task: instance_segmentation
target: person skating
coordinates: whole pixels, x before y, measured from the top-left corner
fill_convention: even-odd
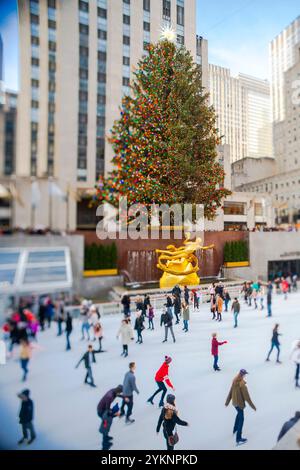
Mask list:
[[[252,282],[248,282],[247,285],[247,294],[248,306],[251,306],[252,304],[252,292],[253,294]]]
[[[57,316],[57,321],[58,331],[57,336],[61,336],[62,334],[62,325],[64,321],[64,316],[65,312],[64,309],[65,307],[63,299],[59,299],[56,306]]]
[[[231,307],[232,313],[233,311],[234,321],[234,328],[237,328],[238,326],[238,316],[240,312],[240,304],[237,298],[238,297],[235,297]]]
[[[177,295],[173,295],[173,302],[174,312],[176,319],[176,324],[178,324],[180,322],[179,317],[181,310],[181,300],[179,296]]]
[[[165,305],[168,312],[171,317],[173,317],[173,303],[172,298],[168,295],[166,298],[166,304],[163,305]]]
[[[166,441],[167,450],[174,450],[174,446],[178,441],[178,435],[176,431],[174,435],[175,425],[188,426],[188,422],[181,420],[178,416],[178,410],[176,409],[175,396],[171,394],[167,394],[166,403],[163,408],[159,417],[158,424],[157,422],[156,432],[159,433],[162,425],[163,430],[163,434]]]
[[[99,321],[101,317],[101,316],[97,307],[95,304],[92,304],[89,311],[89,316],[88,320],[90,325],[91,331],[93,332],[94,338],[93,336],[93,341],[96,341],[97,339],[94,333],[94,330],[95,326]]]
[[[21,423],[23,436],[18,442],[19,445],[24,443],[26,440],[28,445],[32,443],[36,439],[36,435],[33,424],[34,410],[34,406],[33,402],[30,398],[30,392],[27,388],[17,395],[21,401],[21,406],[19,414],[19,423]],[[28,431],[30,435],[30,439],[28,441]]]
[[[174,286],[171,292],[173,296],[174,295],[176,295],[180,298],[178,299],[181,299],[181,289],[179,285],[178,284]]]
[[[131,418],[133,407],[133,395],[135,391],[139,395],[139,391],[136,385],[136,379],[135,375],[136,365],[133,361],[129,365],[129,371],[125,375],[123,383],[123,394],[124,398],[122,403],[120,417],[125,416],[125,406],[127,406],[126,419],[126,423],[129,424],[133,423],[135,420]]]
[[[222,317],[223,303],[223,298],[219,293],[216,297],[217,313],[217,321],[222,321]]]
[[[71,334],[73,329],[72,320],[72,318],[69,312],[67,312],[66,325],[66,330],[65,328],[66,336],[66,350],[71,350],[70,337]]]
[[[167,342],[168,338],[168,333],[170,329],[174,344],[176,341],[173,329],[173,321],[172,317],[167,310],[161,316],[160,326],[164,325],[165,331],[165,338],[162,343]]]
[[[40,325],[41,326],[41,330],[44,331],[45,325],[46,312],[46,308],[45,304],[43,300],[41,300],[39,304],[38,316]]]
[[[169,366],[172,360],[172,358],[168,356],[165,356],[165,358],[164,362],[157,372],[156,371],[155,380],[158,387],[158,388],[155,392],[147,401],[153,405],[153,400],[156,395],[162,392],[159,405],[161,408],[164,404],[164,399],[167,392],[167,388],[165,384],[166,383],[168,387],[169,387],[174,391],[176,390],[175,389],[172,383],[169,378]]]
[[[84,365],[86,369],[86,374],[84,382],[85,384],[89,384],[92,387],[96,387],[93,376],[92,371],[92,364],[97,362],[96,361],[95,354],[102,352],[103,351],[98,350],[98,351],[94,350],[92,345],[89,345],[88,348],[87,352],[85,352],[79,361],[75,368],[77,369],[82,361],[84,362]]]
[[[273,330],[271,341],[271,347],[269,353],[268,353],[266,361],[270,361],[270,356],[274,348],[274,346],[277,350],[277,358],[276,362],[278,363],[282,363],[281,362],[279,359],[280,353],[280,349],[279,336],[281,336],[282,335],[278,332],[279,326],[279,324],[275,324],[275,326]]]
[[[295,386],[296,388],[300,388],[299,380],[300,376],[300,340],[297,340],[293,345],[291,355],[291,359],[295,364],[296,367],[295,372]]]
[[[228,307],[229,303],[231,300],[230,294],[229,294],[228,290],[225,290],[224,293],[224,300],[225,308],[225,312],[228,312]]]
[[[123,304],[123,312],[125,317],[131,316],[130,315],[130,305],[131,303],[130,296],[126,294],[124,294],[121,300],[122,306]]]
[[[199,298],[198,293],[196,289],[195,288],[192,292],[193,296],[193,304],[194,310],[197,309],[198,311],[199,307]]]
[[[211,295],[210,301],[211,307],[211,312],[213,316],[212,315],[212,320],[216,320],[217,318],[216,312],[217,308],[216,296],[215,295]]]
[[[217,333],[213,333],[212,335],[211,348],[211,353],[214,358],[213,367],[213,368],[215,371],[219,371],[221,370],[218,365],[219,353],[219,346],[224,345],[222,344],[227,344],[227,341],[219,342],[217,339]]]
[[[288,297],[289,285],[288,281],[286,279],[282,278],[281,281],[281,289],[284,295],[284,300],[287,300]]]
[[[23,374],[22,381],[26,381],[28,373],[28,366],[31,356],[31,346],[28,340],[29,339],[22,339],[20,342],[20,361],[21,369],[23,370]]]
[[[134,334],[129,318],[122,320],[120,328],[117,334],[117,339],[121,336],[122,343],[123,349],[121,356],[127,357],[128,355],[128,347],[131,341],[134,340]]]
[[[148,316],[147,314],[148,318],[148,329],[153,330],[154,330],[154,321],[153,323],[154,315],[154,309],[152,305],[150,304],[148,308]]]
[[[233,430],[233,434],[236,434],[236,444],[239,445],[246,443],[247,439],[242,437],[242,433],[244,421],[244,410],[247,402],[253,410],[256,411],[256,408],[251,399],[246,384],[245,377],[248,373],[245,369],[241,369],[237,376],[234,379],[229,392],[228,396],[226,400],[225,405],[227,407],[231,401],[237,412]]]
[[[144,329],[144,317],[142,312],[141,311],[137,311],[139,312],[136,312],[136,317],[134,329],[136,330],[137,334],[137,339],[136,343],[141,344],[143,343],[142,332]]]
[[[278,436],[277,441],[279,441],[300,419],[300,411],[295,412],[295,416],[286,422],[284,424]]]
[[[182,314],[183,322],[184,326],[183,331],[188,332],[189,322],[190,318],[189,305],[185,302],[183,302],[182,307]]]
[[[94,326],[94,336],[99,343],[99,350],[103,351],[102,350],[102,346],[103,332],[103,328],[99,320]]]
[[[190,292],[187,286],[184,286],[184,300],[187,305],[189,305],[189,300]]]
[[[272,315],[272,296],[273,286],[271,281],[269,281],[267,287],[267,311],[268,315],[266,316],[271,317]]]
[[[81,329],[82,335],[81,340],[84,340],[85,338],[85,333],[87,336],[88,341],[90,341],[90,336],[89,331],[90,327],[89,318],[90,315],[89,310],[89,301],[87,300],[83,300],[83,303],[82,301],[80,312],[82,320],[82,325]]]
[[[113,418],[120,415],[119,407],[117,403],[112,409],[111,406],[112,404],[117,397],[123,398],[122,392],[123,390],[123,385],[119,385],[114,388],[109,390],[101,399],[98,404],[97,408],[97,412],[98,416],[101,420],[99,431],[103,436],[102,449],[105,450],[109,450],[112,445],[113,438],[109,434],[113,420]]]

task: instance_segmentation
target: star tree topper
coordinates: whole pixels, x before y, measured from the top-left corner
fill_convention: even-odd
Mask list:
[[[167,41],[175,43],[176,39],[176,32],[173,28],[172,26],[165,26],[163,27],[162,27],[160,36],[161,40],[167,40]]]

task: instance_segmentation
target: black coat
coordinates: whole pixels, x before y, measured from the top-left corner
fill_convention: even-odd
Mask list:
[[[82,357],[78,363],[76,367],[77,368],[83,360],[86,369],[88,369],[92,364],[90,363],[89,354],[90,354],[88,350]],[[92,363],[96,363],[95,353],[96,354],[102,352],[99,350],[96,351],[94,350],[91,351],[92,357]]]
[[[299,421],[300,417],[299,417],[296,416],[289,420],[290,421],[285,422],[280,432],[277,440],[279,441],[295,424]]]
[[[163,325],[168,327],[172,326],[173,322],[172,321],[172,317],[167,311],[161,315],[161,320],[160,324],[161,326]]]
[[[174,429],[176,425],[187,426],[188,424],[187,422],[180,419],[176,413],[177,412],[173,412],[173,414],[171,418],[166,420],[165,415],[166,411],[165,408],[163,408],[160,415],[157,425],[156,432],[160,432],[161,425],[163,425],[163,429],[164,433],[168,436],[172,436]]]
[[[29,399],[25,401],[22,401],[21,407],[19,415],[19,420],[20,424],[24,424],[29,423],[33,420],[33,410],[34,406],[33,405],[33,401],[30,399]]]
[[[70,317],[69,316],[66,320],[66,332],[71,333],[72,329],[73,329],[72,324],[72,318]]]

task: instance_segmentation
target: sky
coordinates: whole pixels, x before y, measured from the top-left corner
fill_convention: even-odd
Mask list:
[[[269,78],[268,59],[268,44],[277,34],[300,14],[300,7],[299,0],[197,0],[197,33],[208,39],[210,63],[230,68],[233,75],[237,75],[240,72],[263,78]],[[18,33],[16,0],[0,0],[0,31],[4,45],[4,78],[7,89],[18,90]],[[186,8],[188,8],[188,3],[192,0],[186,0]]]

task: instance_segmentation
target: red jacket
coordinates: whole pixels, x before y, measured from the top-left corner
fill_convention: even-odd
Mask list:
[[[212,339],[211,348],[211,353],[213,356],[217,356],[218,354],[218,348],[221,344],[222,345],[226,343],[226,341],[220,342],[215,338]]]
[[[173,388],[173,385],[170,380],[168,376],[169,370],[169,366],[165,361],[160,368],[156,373],[155,377],[155,381],[159,382],[163,382],[165,381],[167,385],[171,388]]]

